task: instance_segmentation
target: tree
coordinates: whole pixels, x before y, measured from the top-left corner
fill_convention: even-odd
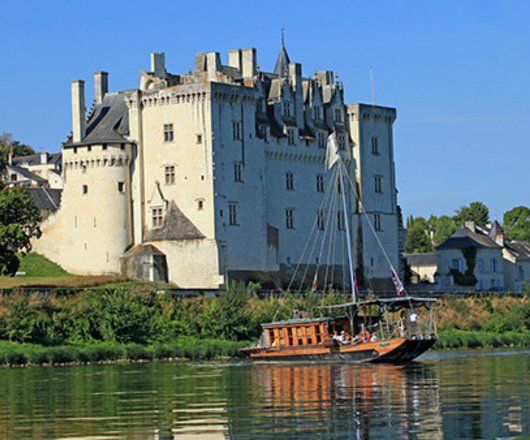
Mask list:
[[[489,219],[489,210],[486,205],[480,202],[476,201],[469,204],[469,206],[463,206],[456,210],[456,215],[454,218],[456,222],[459,226],[463,226],[466,221],[473,221],[476,225],[480,226],[484,226],[488,223]]]
[[[35,206],[32,201],[27,190],[22,187],[14,187],[10,188],[0,186],[0,275],[9,275],[14,276],[19,267],[20,262],[17,257],[17,252],[28,253],[31,249],[31,239],[40,237],[41,233],[39,226],[41,219],[39,211]]]
[[[434,247],[437,247],[450,237],[453,233],[457,227],[457,223],[453,217],[443,215],[439,217],[431,216],[428,221],[430,230],[433,231],[433,243]]]
[[[5,154],[11,150],[14,157],[18,157],[30,155],[35,154],[35,150],[31,146],[24,144],[17,140],[15,140],[12,133],[4,132],[0,134],[0,148]]]
[[[507,237],[512,240],[530,241],[530,208],[523,206],[518,206],[505,213],[503,217],[503,226]]]
[[[406,235],[405,252],[410,253],[421,253],[434,251],[434,248],[430,236],[430,232],[428,223],[426,219],[422,217],[413,218],[411,215],[407,220]]]

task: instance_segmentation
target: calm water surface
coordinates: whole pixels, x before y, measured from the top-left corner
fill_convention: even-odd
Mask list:
[[[203,438],[345,438],[354,439],[377,438],[509,438],[529,435],[530,351],[460,354],[432,354],[409,366],[337,364],[255,365],[248,363],[161,363],[67,367],[0,369],[0,438],[84,438],[99,439],[132,438],[136,439]]]

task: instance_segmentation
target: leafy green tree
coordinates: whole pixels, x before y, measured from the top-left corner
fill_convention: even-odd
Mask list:
[[[469,206],[463,206],[456,210],[456,215],[454,218],[458,226],[462,226],[467,221],[473,221],[479,226],[484,226],[489,220],[489,210],[486,205],[481,202],[476,201],[469,204]]]
[[[405,247],[405,252],[410,253],[417,253],[432,252],[434,249],[430,236],[430,232],[429,225],[426,219],[422,217],[415,217],[410,216],[407,220],[407,227]]]
[[[39,211],[35,206],[32,201],[27,190],[22,187],[13,187],[11,188],[0,186],[0,275],[9,275],[14,276],[20,264],[17,254],[19,252],[26,253],[31,250],[31,239],[40,237],[41,233],[39,226],[41,219]]]
[[[433,243],[434,247],[437,247],[450,237],[453,233],[457,227],[457,223],[453,217],[443,215],[439,217],[433,216],[429,217],[428,223],[430,230],[433,231]]]
[[[530,208],[523,206],[518,206],[509,211],[506,212],[503,217],[503,227],[509,239],[513,240],[530,241]]]

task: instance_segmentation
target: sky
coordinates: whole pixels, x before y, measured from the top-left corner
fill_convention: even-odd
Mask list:
[[[477,200],[488,205],[492,217],[501,220],[504,212],[515,206],[530,204],[530,2],[505,0],[395,1],[208,1],[171,1],[163,2],[131,1],[35,1],[13,2],[0,0],[0,132],[12,132],[16,139],[42,150],[57,151],[71,129],[70,102],[70,80],[83,78],[86,82],[88,108],[93,98],[93,73],[98,70],[109,71],[110,90],[138,88],[140,71],[149,69],[149,52],[165,51],[167,69],[175,74],[193,69],[195,53],[203,51],[218,51],[227,65],[227,52],[232,48],[257,47],[259,66],[266,71],[272,71],[280,46],[281,27],[285,29],[286,46],[292,61],[302,62],[304,76],[311,76],[316,70],[329,69],[337,73],[344,84],[346,101],[371,103],[370,65],[373,69],[375,103],[397,108],[398,118],[394,125],[394,144],[399,202],[407,216],[452,214],[458,207]]]

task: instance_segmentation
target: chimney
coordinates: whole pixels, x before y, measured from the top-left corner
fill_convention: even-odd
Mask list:
[[[301,79],[302,75],[301,64],[299,63],[289,63],[288,70],[289,68],[289,80],[291,84],[294,88],[296,90],[300,90],[301,88]]]
[[[108,91],[108,73],[104,71],[99,71],[94,73],[94,85],[95,91],[94,95],[96,103],[101,103],[105,95]]]
[[[333,77],[334,79],[333,71],[326,70],[324,71],[318,71],[317,70],[316,75],[318,82],[321,87],[325,85],[332,85],[333,83]]]
[[[254,48],[241,49],[241,65],[242,63],[241,69],[243,78],[250,78],[256,75],[257,71],[256,65],[257,65],[256,49]]]
[[[229,51],[229,66],[237,69],[241,72],[241,49],[235,49]]]
[[[166,77],[165,58],[165,53],[161,52],[150,53],[150,58],[151,70],[155,75],[157,77],[162,79]]]
[[[208,78],[211,82],[217,79],[217,72],[222,69],[221,61],[219,52],[210,52],[206,54],[206,59]]]
[[[46,152],[41,152],[40,155],[40,163],[43,164],[47,164],[48,160],[48,153]]]
[[[13,165],[13,147],[11,147],[9,148],[8,157],[8,165]]]
[[[75,80],[71,82],[71,95],[72,117],[72,122],[73,142],[80,142],[84,138],[86,130],[85,100],[84,85],[84,80]]]
[[[465,228],[466,228],[473,232],[476,232],[475,222],[473,221],[465,221],[464,224]]]

